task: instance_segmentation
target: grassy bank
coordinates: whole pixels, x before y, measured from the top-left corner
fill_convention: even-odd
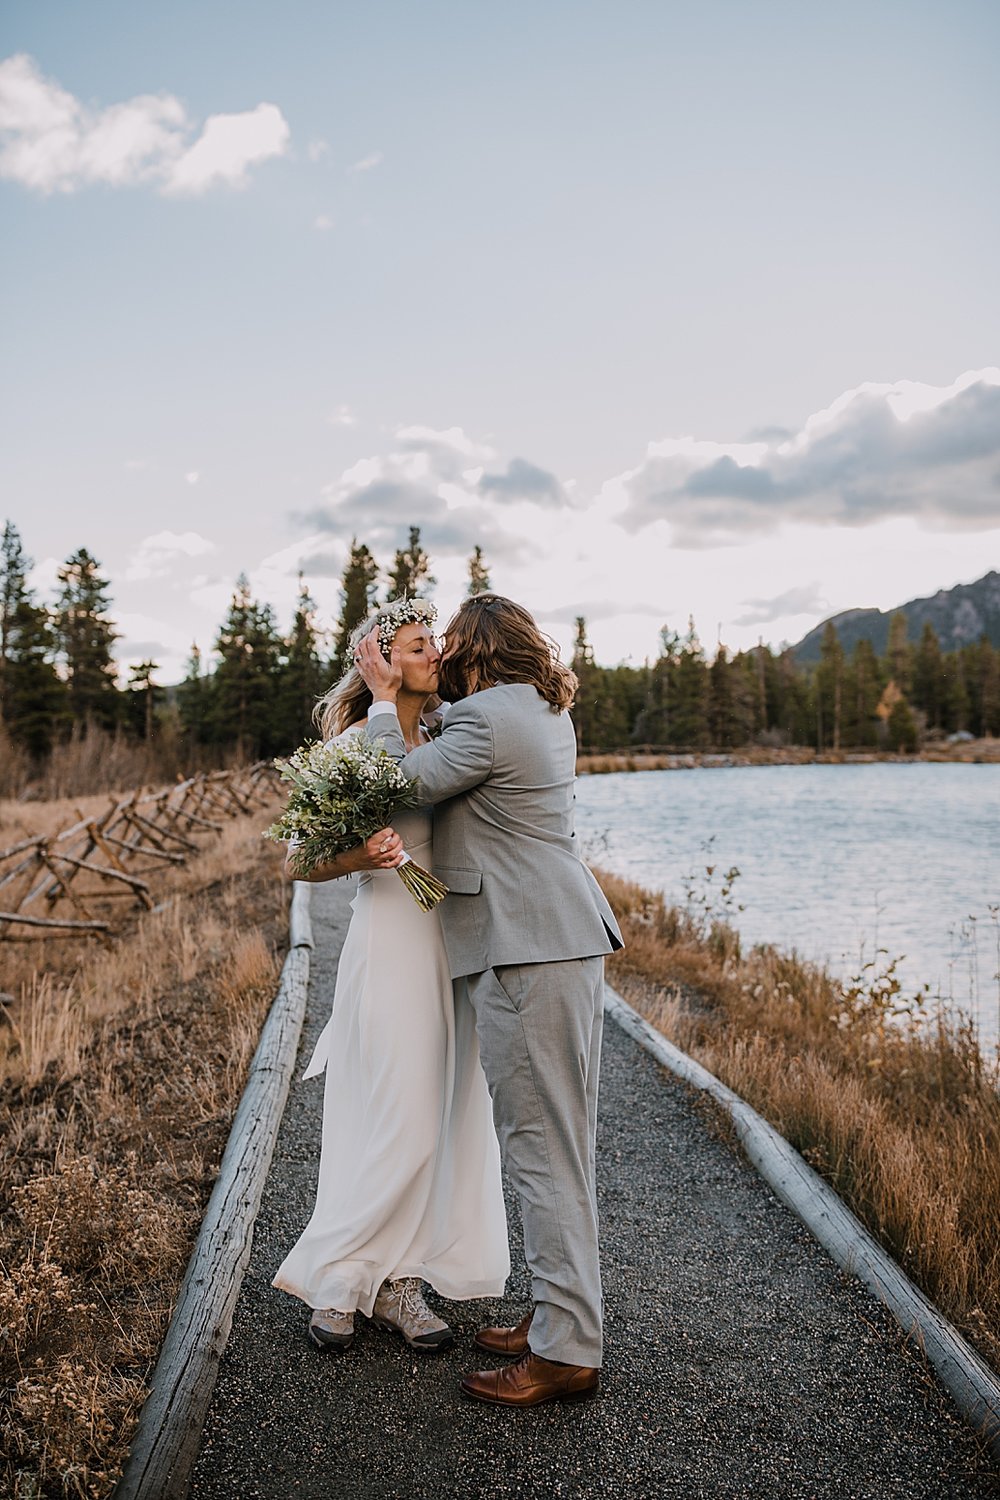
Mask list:
[[[970,1025],[901,993],[891,970],[842,986],[824,970],[765,946],[744,953],[732,926],[668,907],[663,898],[607,873],[596,872],[623,925],[627,947],[608,961],[609,979],[633,1005],[669,1038],[747,1100],[789,1140],[835,1189],[914,1280],[1000,1373],[1000,1071],[997,1058],[984,1057]]]
[[[848,764],[886,762],[906,764],[923,763],[1000,763],[1000,739],[994,737],[953,744],[938,742],[926,746],[912,756],[871,749],[818,752],[803,746],[772,747],[752,746],[716,752],[704,751],[648,752],[644,751],[582,752],[577,759],[578,774],[605,774],[613,772],[694,768],[703,767],[826,764]]]
[[[280,880],[281,852],[260,838],[267,810],[233,820],[201,854],[170,875],[161,910],[130,916],[109,948],[72,940],[2,944],[4,987],[13,997],[0,1024],[0,1429],[3,1433],[0,1492],[16,1497],[109,1495],[123,1460],[218,1165],[261,1025],[276,986],[280,947],[286,936],[287,886]],[[63,810],[31,806],[18,816],[59,824]]]

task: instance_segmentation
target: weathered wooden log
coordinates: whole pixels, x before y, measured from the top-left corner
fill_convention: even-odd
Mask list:
[[[40,841],[40,837],[36,836],[24,840],[0,852],[0,863],[27,849],[37,846]]]
[[[0,881],[0,889],[8,885],[33,864],[38,863],[38,845],[40,841],[36,841],[33,852],[12,869],[4,874]]]
[[[62,863],[68,863],[97,875],[104,879],[127,883],[136,893],[148,911],[152,907],[153,903],[150,897],[148,884],[135,875],[119,870],[96,866],[84,860],[80,860],[64,854],[58,854],[52,851],[49,857]]]
[[[0,923],[16,923],[50,929],[88,930],[98,932],[106,932],[110,931],[108,923],[94,920],[89,921],[32,917],[19,912],[0,912]]]
[[[183,854],[151,848],[136,842],[127,842],[105,833],[102,837],[103,842],[121,849],[132,855],[139,854],[143,857],[157,860],[161,860],[177,864],[184,864],[186,860]]]
[[[184,1500],[199,1449],[201,1433],[251,1249],[254,1224],[292,1074],[307,997],[311,939],[308,928],[309,885],[297,884],[293,896],[291,926],[292,945],[285,961],[278,990],[258,1045],[194,1252],[188,1266],[124,1472],[114,1492],[114,1500]]]
[[[177,818],[182,818],[191,823],[199,825],[216,832],[220,831],[224,828],[224,824],[206,819],[197,814],[192,813],[185,809],[178,809],[176,814]]]
[[[39,856],[53,877],[54,885],[49,886],[46,893],[50,906],[63,897],[79,912],[84,920],[91,920],[91,914],[68,884],[74,878],[76,871],[72,870],[67,874],[56,869],[53,862],[54,858],[67,859],[67,856],[52,856],[46,848]],[[31,892],[22,905],[26,904],[37,892]],[[68,860],[71,864],[76,862]]]
[[[147,835],[158,847],[163,848],[162,839],[170,839],[193,851],[198,851],[198,845],[175,830],[161,827],[132,809],[128,813],[128,820],[146,831]]]
[[[958,1331],[918,1289],[830,1187],[768,1122],[716,1077],[660,1034],[614,991],[606,986],[604,1007],[609,1015],[672,1073],[714,1098],[729,1114],[748,1157],[775,1193],[802,1221],[842,1270],[860,1280],[896,1319],[908,1340],[924,1355],[966,1419],[1000,1461],[1000,1381]]]

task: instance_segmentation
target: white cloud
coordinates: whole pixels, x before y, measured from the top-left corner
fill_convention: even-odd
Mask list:
[[[332,230],[334,227],[334,219],[329,215],[324,213],[316,216],[314,222],[314,226],[318,231],[325,232]]]
[[[351,407],[346,404],[341,404],[328,418],[329,425],[351,427],[357,425],[357,418]]]
[[[200,471],[189,471],[185,473],[184,478],[188,485],[194,486],[199,482],[200,476]]]
[[[1000,372],[982,371],[937,388],[909,382],[857,388],[801,428],[809,436],[772,429],[744,443],[681,436],[652,443],[641,463],[588,495],[526,458],[500,454],[462,429],[410,424],[397,429],[386,450],[359,459],[323,489],[323,504],[303,519],[328,539],[314,557],[319,576],[332,585],[352,535],[367,543],[384,565],[415,524],[431,557],[439,605],[445,616],[464,593],[467,559],[474,545],[483,545],[495,586],[523,600],[568,651],[575,615],[584,613],[600,660],[655,656],[660,624],[682,632],[693,615],[708,646],[720,637],[734,650],[754,644],[763,631],[772,640],[795,639],[834,610],[872,605],[883,608],[985,572],[1000,540],[1000,506],[996,506],[1000,423],[991,419],[1000,393]],[[727,478],[736,496],[724,495],[729,512],[716,508],[713,489]],[[761,497],[738,490],[747,478],[767,486]],[[856,528],[869,527],[860,547]]]
[[[814,619],[829,611],[829,602],[823,595],[818,583],[814,581],[806,585],[793,587],[772,598],[760,598],[744,599],[740,602],[746,607],[744,613],[733,620],[735,626],[749,626],[790,620],[804,617]]]
[[[216,544],[196,532],[175,533],[168,530],[148,536],[141,541],[129,561],[124,574],[126,581],[133,582],[167,575],[179,558],[203,556],[216,550]]]
[[[63,564],[61,560],[53,556],[48,556],[36,564],[28,574],[28,584],[30,589],[36,592],[43,600],[47,601],[59,590],[58,573]]]
[[[610,481],[604,489],[626,528],[633,532],[663,522],[675,546],[690,548],[736,544],[754,535],[772,532],[784,521],[858,527],[896,516],[913,517],[932,530],[982,530],[1000,524],[1000,368],[966,372],[948,386],[934,387],[908,381],[864,384],[843,394],[827,408],[809,417],[799,432],[750,443],[723,443],[683,438],[650,443],[642,464]]]
[[[375,151],[352,164],[347,170],[352,173],[359,173],[369,171],[381,164],[384,159],[382,151]]]
[[[185,655],[190,645],[190,635],[186,630],[161,618],[138,612],[125,611],[115,613],[115,623],[121,638],[115,643],[115,655],[119,661],[135,662],[141,657],[152,657],[161,662],[161,669],[165,663],[161,658],[168,658],[173,662],[179,656]]]
[[[398,427],[395,434],[397,442],[408,448],[430,449],[435,447],[448,448],[467,457],[491,458],[495,456],[494,450],[470,439],[461,428],[456,426],[446,429],[438,429],[418,424]]]
[[[315,138],[309,142],[305,151],[310,162],[315,163],[319,162],[329,151],[329,144],[325,139],[319,138]]]
[[[219,183],[234,187],[244,187],[248,180],[248,168],[256,163],[286,154],[290,139],[290,129],[279,108],[272,103],[261,103],[254,110],[231,114],[218,114],[207,118],[200,138],[171,166],[164,188],[169,194],[200,194]]]
[[[196,128],[179,99],[171,94],[143,95],[102,108],[87,106],[53,80],[45,77],[33,58],[21,52],[0,62],[0,175],[42,194],[74,191],[97,182],[119,187],[154,182],[163,193],[200,192],[217,183],[244,186],[249,165],[287,151],[290,131],[280,111],[270,103],[241,114],[210,116],[193,145],[190,138]]]

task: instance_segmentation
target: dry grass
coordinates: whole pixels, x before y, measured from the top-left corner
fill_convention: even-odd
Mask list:
[[[267,810],[229,823],[212,847],[164,878],[173,891],[160,911],[133,915],[111,949],[65,941],[3,945],[4,984],[16,997],[0,1035],[0,1265],[0,1430],[3,1434],[0,1492],[21,1496],[106,1496],[119,1471],[224,1145],[261,1024],[276,985],[279,946],[286,934],[286,888],[280,877],[280,852],[260,838]]]
[[[79,798],[63,798],[46,801],[23,801],[11,798],[0,799],[0,850],[9,847],[23,839],[55,835],[84,817],[99,816],[106,811],[110,800],[108,795],[98,794]]]
[[[736,932],[722,923],[700,922],[639,887],[599,871],[599,878],[624,926],[626,949],[609,960],[609,977],[632,1004],[666,1035],[752,1104],[825,1177],[930,1298],[960,1327],[997,1371],[1000,1364],[1000,1059],[984,1058],[971,1026],[949,1013],[901,995],[891,980],[841,987],[825,970],[764,946],[743,955]]]
[[[151,743],[131,738],[121,731],[111,733],[91,724],[77,727],[70,739],[56,744],[43,764],[33,764],[22,748],[13,744],[0,725],[0,797],[25,801],[65,799],[101,791],[128,790],[140,785],[161,783],[202,770],[210,770],[234,763],[233,746],[192,746],[185,743],[176,719],[170,715],[161,721]]]

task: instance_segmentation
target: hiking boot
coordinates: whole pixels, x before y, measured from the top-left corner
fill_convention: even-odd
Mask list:
[[[412,1348],[424,1351],[437,1351],[454,1343],[454,1336],[449,1326],[432,1312],[425,1302],[421,1282],[418,1278],[402,1278],[397,1280],[386,1280],[379,1290],[374,1303],[372,1319],[378,1326],[397,1330]]]
[[[308,1332],[309,1341],[317,1348],[325,1352],[344,1353],[351,1345],[354,1338],[354,1312],[344,1312],[334,1309],[320,1309],[312,1312]]]

